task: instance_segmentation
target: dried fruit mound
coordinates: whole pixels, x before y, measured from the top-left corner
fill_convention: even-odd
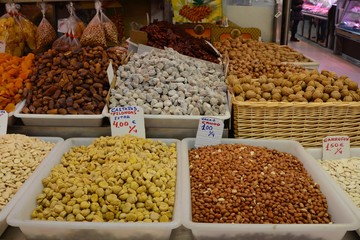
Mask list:
[[[16,104],[21,101],[23,88],[29,89],[31,86],[28,79],[28,75],[32,72],[31,68],[33,63],[34,56],[35,55],[31,53],[26,56],[22,57],[18,57],[5,53],[0,53],[0,109],[4,109],[8,112],[14,111]]]
[[[200,39],[193,37],[185,32],[184,30],[177,27],[171,23],[164,21],[154,21],[153,23],[140,29],[142,31],[147,32],[148,36],[148,45],[154,47],[163,49],[165,47],[173,48],[175,50],[180,53],[188,56],[205,60],[217,63],[219,63],[218,56],[216,52],[206,43],[204,39]]]

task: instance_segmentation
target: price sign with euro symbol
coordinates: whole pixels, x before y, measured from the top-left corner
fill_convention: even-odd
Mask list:
[[[212,145],[216,145],[221,143],[222,136],[223,134],[224,124],[222,120],[216,118],[210,117],[202,117],[199,121],[198,129],[195,142],[195,147],[205,146]]]
[[[112,136],[120,136],[124,135],[129,134],[136,136],[145,138],[144,114],[143,110],[140,106],[130,106],[126,107],[115,107],[110,109],[110,116],[111,130]]]

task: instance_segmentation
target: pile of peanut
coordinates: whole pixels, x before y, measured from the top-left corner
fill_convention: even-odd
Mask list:
[[[271,223],[275,224],[282,223],[306,223],[310,224],[331,223],[326,197],[321,193],[319,185],[314,182],[298,159],[290,154],[270,149],[239,144],[223,144],[189,150],[189,157],[191,184],[192,216],[193,222],[214,223]]]
[[[32,218],[37,220],[68,221],[111,222],[168,222],[172,220],[175,201],[176,169],[177,157],[175,142],[168,145],[159,141],[128,136],[119,137],[100,137],[88,146],[80,146],[74,147],[63,155],[61,163],[54,167],[49,176],[43,179],[44,190],[37,198],[37,207],[33,210]]]
[[[9,134],[0,136],[0,209],[1,211],[12,198],[37,167],[52,149],[55,144],[48,142],[46,142],[37,138],[33,138],[18,134]]]

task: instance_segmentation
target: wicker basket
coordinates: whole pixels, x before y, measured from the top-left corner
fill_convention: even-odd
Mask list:
[[[351,142],[351,146],[360,146],[360,102],[307,103],[293,102],[244,102],[236,101],[233,97],[233,117],[234,135],[236,138],[275,139],[290,139],[298,141],[305,147],[318,147],[322,146],[322,139],[327,136],[342,135],[350,136]]]

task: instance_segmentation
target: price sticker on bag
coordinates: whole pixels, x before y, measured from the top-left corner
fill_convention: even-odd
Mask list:
[[[120,136],[124,135],[129,134],[136,136],[145,138],[144,114],[144,112],[142,108],[138,106],[129,106],[127,107],[115,107],[110,109],[110,116],[111,130],[112,136]]]
[[[0,53],[5,53],[6,45],[5,41],[0,41]]]
[[[58,22],[58,32],[63,33],[67,33],[68,31],[68,19],[59,19]]]
[[[350,138],[347,136],[328,136],[323,139],[323,155],[322,159],[325,160],[332,160],[350,158]]]
[[[198,129],[195,142],[195,147],[214,145],[220,144],[221,142],[224,126],[224,124],[222,120],[216,118],[210,117],[202,117],[199,121]]]
[[[5,135],[7,133],[8,117],[8,113],[4,110],[0,110],[0,135]]]

